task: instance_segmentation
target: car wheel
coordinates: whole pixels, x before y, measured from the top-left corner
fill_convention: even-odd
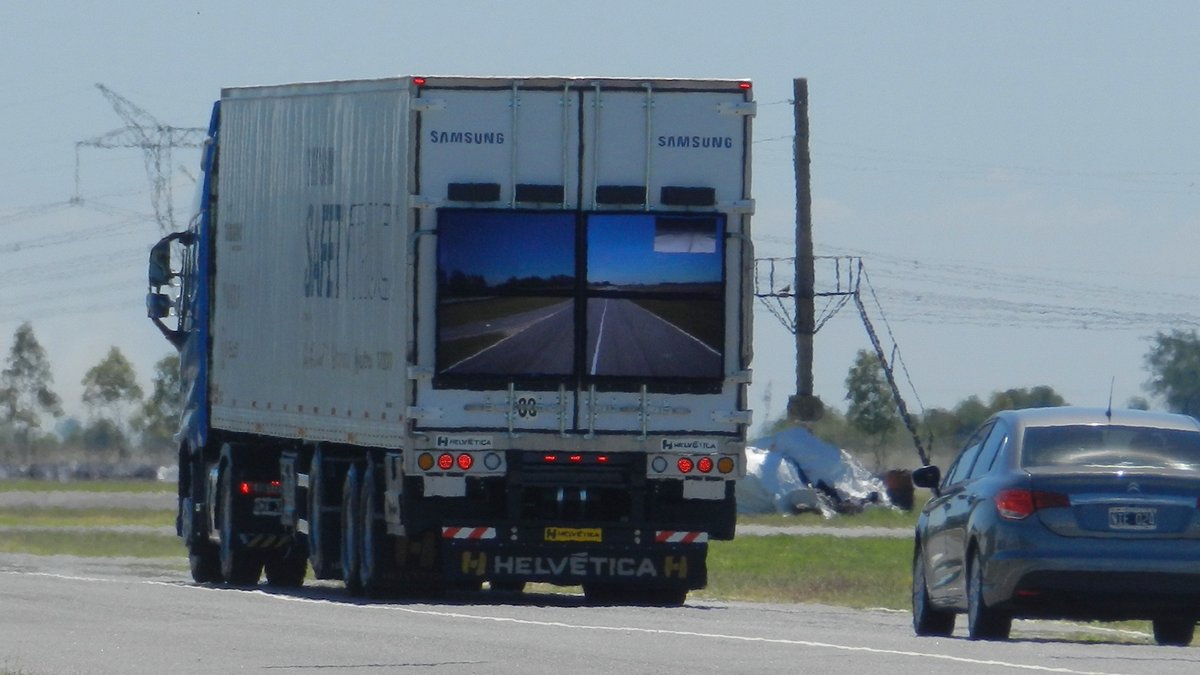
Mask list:
[[[983,572],[978,553],[972,553],[969,560],[967,593],[968,617],[968,634],[971,639],[982,640],[1007,640],[1010,634],[1012,618],[1010,614],[987,606],[983,597]]]
[[[955,613],[951,611],[939,610],[932,605],[928,594],[923,553],[919,546],[914,553],[912,580],[912,607],[913,625],[916,636],[948,636],[952,634],[956,620]]]
[[[1153,632],[1156,643],[1160,645],[1171,646],[1189,646],[1194,636],[1195,624],[1194,619],[1161,618],[1152,620]]]

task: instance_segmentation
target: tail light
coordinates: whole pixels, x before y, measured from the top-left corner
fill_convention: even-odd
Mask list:
[[[1066,507],[1070,506],[1069,496],[1062,493],[1013,488],[1002,490],[995,495],[994,500],[998,512],[1001,517],[1010,520],[1021,520],[1041,509]]]

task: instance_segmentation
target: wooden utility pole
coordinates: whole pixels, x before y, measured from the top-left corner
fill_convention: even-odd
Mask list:
[[[794,291],[796,324],[795,336],[796,346],[796,394],[788,400],[788,417],[794,420],[807,421],[818,419],[823,414],[823,404],[813,391],[813,343],[815,331],[815,279],[811,208],[812,204],[811,187],[807,80],[801,77],[793,80],[793,98],[795,123],[794,146],[794,165],[796,190],[795,275]]]

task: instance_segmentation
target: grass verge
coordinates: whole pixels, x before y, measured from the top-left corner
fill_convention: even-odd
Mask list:
[[[176,490],[175,483],[144,480],[106,480],[62,482],[27,479],[0,480],[0,492],[98,492],[102,493],[115,492],[154,493],[162,492],[171,493]]]
[[[709,587],[698,593],[699,597],[769,602],[820,603],[860,608],[877,607],[904,609],[909,606],[910,565],[912,542],[904,539],[872,538],[840,538],[830,535],[804,536],[775,535],[759,537],[743,537],[727,542],[710,542],[708,559]]]
[[[41,507],[23,506],[5,508],[0,513],[0,527],[76,528],[85,527],[111,527],[131,525],[138,526],[173,526],[175,522],[175,510],[103,508],[90,507],[85,509],[58,507]]]
[[[37,555],[66,555],[89,557],[178,558],[185,555],[186,551],[177,537],[142,533],[130,533],[99,530],[92,532],[56,532],[52,530],[11,530],[4,532],[0,540],[0,553],[19,553]]]

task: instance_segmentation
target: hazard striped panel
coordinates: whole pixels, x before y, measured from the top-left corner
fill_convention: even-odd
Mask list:
[[[474,540],[491,539],[496,539],[496,529],[492,527],[443,527],[442,534],[443,538],[448,539]]]
[[[260,534],[253,534],[241,533],[240,538],[243,547],[254,549],[273,549],[282,548],[292,543],[293,539],[292,535]]]
[[[657,531],[655,539],[656,543],[706,543],[710,540],[707,532],[669,531]]]

